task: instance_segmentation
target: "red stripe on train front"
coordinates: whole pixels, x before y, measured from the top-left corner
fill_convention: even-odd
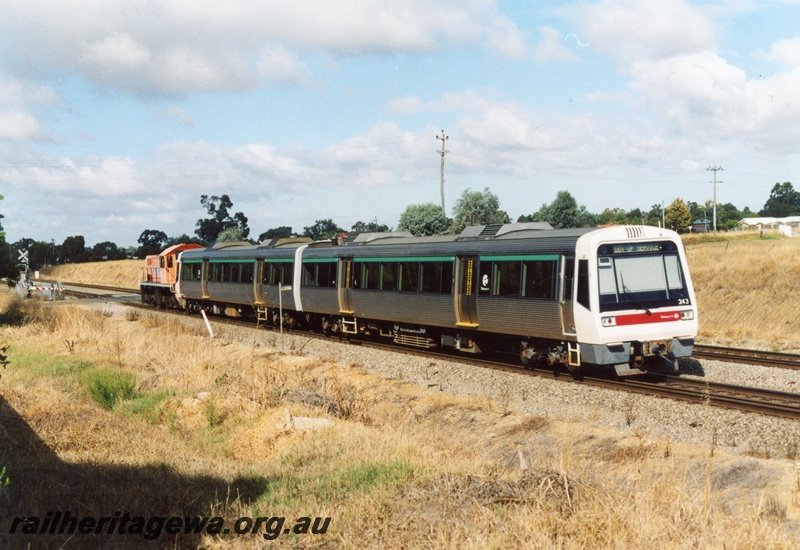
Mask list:
[[[679,321],[681,317],[680,311],[663,311],[659,312],[651,312],[650,316],[646,312],[624,315],[616,315],[616,326],[624,326],[640,324],[645,324],[669,322]]]

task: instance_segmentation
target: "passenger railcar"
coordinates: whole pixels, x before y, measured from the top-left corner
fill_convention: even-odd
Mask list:
[[[509,224],[501,226],[467,227],[460,235],[416,238],[406,233],[368,233],[351,235],[342,241],[277,240],[257,245],[237,244],[182,251],[178,259],[180,270],[175,289],[175,302],[189,310],[212,309],[232,315],[252,316],[277,324],[282,318],[286,326],[303,325],[346,336],[360,334],[388,338],[402,344],[421,347],[449,347],[472,353],[500,350],[516,352],[525,364],[539,362],[576,368],[588,364],[614,367],[620,376],[652,369],[675,369],[677,358],[691,356],[697,329],[695,297],[682,244],[677,233],[660,228],[638,226],[553,230],[546,224]]]

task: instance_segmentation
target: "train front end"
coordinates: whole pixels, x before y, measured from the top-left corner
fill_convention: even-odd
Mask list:
[[[585,234],[576,243],[577,268],[574,313],[581,362],[614,367],[619,376],[639,374],[646,371],[677,372],[679,358],[691,356],[698,329],[696,298],[688,270],[684,248],[678,234],[670,230],[646,226],[620,226],[601,229]]]

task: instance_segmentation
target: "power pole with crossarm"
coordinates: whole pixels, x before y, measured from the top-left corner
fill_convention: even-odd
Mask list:
[[[440,181],[441,206],[443,211],[445,212],[444,178],[444,157],[449,151],[445,149],[445,141],[449,139],[449,136],[445,135],[444,130],[442,130],[441,136],[436,136],[436,139],[442,140],[442,146],[441,151],[437,151],[441,156]]]
[[[724,169],[718,166],[707,167],[708,171],[714,171],[714,176],[713,185],[714,183],[713,192],[713,224],[714,234],[717,235],[717,208],[716,191],[717,181],[716,176],[717,176],[716,172]]]

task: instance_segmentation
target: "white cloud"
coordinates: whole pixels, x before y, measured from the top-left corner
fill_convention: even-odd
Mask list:
[[[149,62],[151,57],[147,48],[133,39],[128,33],[119,33],[85,44],[85,60],[89,63],[97,64],[113,69],[128,69],[140,66]]]
[[[498,18],[487,28],[487,43],[492,50],[509,59],[522,59],[526,57],[527,53],[527,49],[524,37],[522,33],[514,23],[506,18]]]
[[[34,116],[28,113],[19,111],[6,111],[0,113],[0,140],[6,140],[20,142],[43,139],[45,134],[41,126]]]
[[[13,78],[11,75],[0,72],[0,105],[6,104],[18,107],[49,107],[58,104],[58,97],[54,90],[50,87],[25,80]]]
[[[258,58],[257,67],[259,76],[265,81],[276,84],[310,84],[313,80],[311,72],[307,66],[297,55],[280,45],[270,46],[261,50]]]
[[[561,62],[576,62],[579,58],[566,44],[565,38],[561,32],[549,26],[539,28],[541,37],[534,53],[536,60],[542,63]]]
[[[592,48],[604,53],[614,61],[622,72],[628,72],[631,63],[640,60],[656,60],[706,51],[714,47],[716,40],[716,28],[712,21],[702,10],[683,1],[643,0],[604,0],[595,4],[582,4],[574,10],[574,16],[582,23],[581,41],[590,44]]]
[[[444,0],[436,3],[414,0],[401,4],[362,0],[283,2],[197,0],[189,4],[175,1],[149,4],[144,8],[137,0],[117,0],[111,9],[105,0],[63,0],[55,3],[36,0],[24,2],[11,0],[6,3],[0,28],[0,51],[10,52],[6,59],[25,59],[22,72],[44,78],[52,69],[62,74],[72,73],[136,95],[178,95],[209,90],[250,90],[256,83],[254,73],[265,82],[310,84],[314,80],[302,58],[316,52],[344,56],[439,50],[453,43],[461,45],[482,43],[500,55],[519,59],[525,52],[521,31],[488,0]],[[4,65],[7,71],[21,70],[17,65]]]
[[[763,58],[790,68],[800,68],[800,38],[793,38],[795,39],[776,41],[771,47],[770,52],[761,52],[758,56]]]
[[[765,79],[749,80],[745,71],[718,52],[718,30],[704,6],[695,6],[683,1],[665,2],[654,0],[604,0],[574,12],[582,23],[583,33],[594,49],[606,55],[620,74],[628,78],[627,91],[632,109],[661,123],[672,138],[719,141],[747,139],[750,149],[776,148],[788,152],[800,145],[800,136],[790,128],[800,124],[800,105],[793,98],[800,96],[800,38],[775,42],[769,53],[760,53],[761,57],[794,69]],[[613,91],[591,93],[587,99],[615,97]]]

